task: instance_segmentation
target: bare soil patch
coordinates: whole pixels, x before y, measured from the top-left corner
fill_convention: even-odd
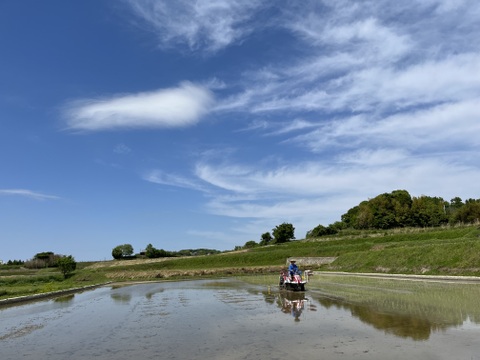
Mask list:
[[[257,274],[266,274],[279,273],[283,266],[266,266],[264,267],[223,268],[211,269],[185,270],[159,270],[137,271],[117,271],[109,272],[106,276],[111,279],[120,280],[150,280],[174,278],[197,277],[203,277],[235,275],[250,274],[248,275]]]

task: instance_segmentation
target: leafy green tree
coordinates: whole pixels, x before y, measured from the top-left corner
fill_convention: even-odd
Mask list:
[[[450,203],[450,207],[455,208],[453,209],[458,209],[465,205],[460,197],[456,197],[452,199],[451,199]]]
[[[11,266],[19,265],[23,265],[24,263],[24,261],[20,260],[8,260],[7,265],[13,265]]]
[[[261,235],[261,239],[260,244],[261,246],[265,246],[271,243],[273,239],[270,233],[268,232],[266,232]]]
[[[334,234],[338,233],[338,231],[332,224],[327,227],[324,226],[320,224],[313,229],[307,232],[306,237],[307,238],[313,238],[330,235],[334,235]]]
[[[281,224],[276,226],[272,231],[272,233],[274,237],[274,242],[278,244],[279,243],[284,243],[289,241],[293,239],[295,239],[294,232],[295,229],[292,224],[288,223],[283,223]]]
[[[62,256],[49,251],[47,252],[43,252],[35,254],[33,258],[25,262],[25,267],[30,268],[34,268],[38,269],[39,268],[56,267],[57,265],[57,260]]]
[[[463,206],[458,209],[454,214],[450,222],[457,223],[475,223],[480,221],[480,199],[475,200],[473,199],[468,199]]]
[[[369,205],[369,202],[365,201],[359,205],[358,209],[358,213],[354,223],[354,228],[359,229],[368,229],[374,227],[375,221],[374,211],[372,207],[372,206]]]
[[[448,223],[448,218],[446,214],[445,207],[445,201],[439,197],[421,196],[419,197],[414,197],[412,202],[411,213],[411,217],[412,225],[418,227],[433,227],[442,225]]]
[[[47,260],[51,258],[54,254],[53,252],[49,251],[48,252],[44,252],[38,253],[34,255],[34,259]]]
[[[112,257],[115,259],[121,259],[123,256],[123,252],[121,246],[119,245],[112,249]]]
[[[366,204],[370,211],[372,218],[372,223],[368,226],[363,228],[392,229],[390,228],[403,227],[409,220],[410,214],[410,210],[412,203],[412,199],[409,193],[405,190],[395,190],[394,192],[381,194],[370,200]]]
[[[154,248],[152,244],[148,244],[145,250],[145,256],[148,258],[155,258],[156,256],[156,248]]]
[[[358,205],[349,209],[346,214],[341,215],[341,222],[344,223],[346,228],[356,228],[355,223],[356,225],[356,219],[358,215],[360,209]]]
[[[68,274],[72,273],[76,268],[77,264],[73,256],[69,255],[70,256],[65,256],[57,258],[57,266],[64,276],[64,278],[67,278]]]
[[[112,249],[112,257],[115,259],[120,259],[126,257],[131,256],[134,252],[132,245],[128,244],[122,244],[124,245],[119,245]]]
[[[47,252],[43,252],[35,254],[33,259],[38,265],[43,264],[45,268],[46,267],[55,267],[58,259],[61,256],[57,254],[54,254],[54,252],[49,251]]]
[[[156,249],[152,244],[148,244],[145,250],[145,256],[149,258],[156,258],[165,257],[169,257],[173,256],[172,254],[162,249]]]
[[[337,231],[338,233],[341,230],[346,229],[347,227],[345,223],[341,221],[336,221],[328,226],[328,227],[333,229]]]
[[[450,219],[450,222],[454,223],[457,222],[456,219],[457,212],[465,206],[465,205],[460,197],[456,197],[451,199],[450,203],[445,203],[446,212]]]
[[[247,241],[243,247],[244,249],[248,249],[253,248],[258,246],[258,244],[253,240],[249,240],[251,241]]]
[[[411,222],[411,208],[413,201],[409,193],[405,190],[395,190],[394,192],[381,194],[372,199],[362,202],[357,206],[349,210],[346,214],[342,215],[342,223],[347,227],[358,229],[367,229],[371,228],[384,229],[399,227],[409,226]]]
[[[409,193],[405,190],[396,190],[391,193],[387,193],[381,194],[350,209],[341,218],[341,222],[346,228],[363,229],[387,229],[397,227],[434,227],[443,225],[449,223],[474,223],[480,220],[480,200],[469,199],[464,203],[460,197],[455,197],[451,199],[450,203],[439,197],[432,197],[423,195],[419,197],[411,197]]]

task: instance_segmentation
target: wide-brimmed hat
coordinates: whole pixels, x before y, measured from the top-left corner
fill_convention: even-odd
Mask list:
[[[297,261],[293,259],[291,260],[289,261],[291,262],[295,262]]]

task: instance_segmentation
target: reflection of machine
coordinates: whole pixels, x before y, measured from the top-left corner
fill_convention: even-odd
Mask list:
[[[300,270],[291,277],[288,271],[284,270],[280,273],[279,285],[280,287],[288,290],[305,291],[305,285],[308,281],[308,276],[310,275],[310,271],[308,270],[305,271],[305,279],[302,278]]]
[[[303,296],[305,295],[298,293],[289,293],[285,296],[281,296],[279,300],[281,301],[282,311],[287,314],[290,314],[294,317],[295,321],[300,321],[300,317],[302,312],[305,308],[305,306],[308,301],[309,300]]]

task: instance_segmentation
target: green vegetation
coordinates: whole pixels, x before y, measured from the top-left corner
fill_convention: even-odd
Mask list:
[[[26,269],[21,267],[4,265],[0,266],[0,299],[22,295],[38,293],[102,283],[110,281],[151,280],[197,276],[225,276],[246,273],[276,273],[285,266],[287,257],[337,257],[332,264],[308,268],[319,271],[374,272],[437,275],[471,275],[480,276],[480,227],[476,225],[452,226],[447,225],[443,227],[431,228],[409,228],[385,230],[340,230],[333,236],[293,241],[267,246],[259,246],[240,251],[225,252],[220,254],[152,259],[117,260],[94,263],[78,263],[75,271],[65,279],[56,268]]]
[[[63,255],[56,254],[53,252],[49,251],[47,252],[43,252],[35,254],[33,258],[24,263],[25,268],[35,269],[56,267],[57,265],[57,260]]]
[[[156,249],[152,244],[148,244],[145,250],[145,256],[148,258],[154,258],[169,257],[173,256],[172,254],[162,249]]]
[[[120,259],[132,256],[134,252],[133,248],[131,244],[122,244],[124,245],[119,245],[112,249],[112,257],[115,259]]]
[[[245,273],[276,273],[283,267],[288,257],[327,257],[336,259],[329,264],[308,268],[320,271],[373,272],[436,275],[471,275],[480,276],[480,200],[469,199],[464,202],[458,196],[447,202],[441,198],[424,196],[412,197],[406,190],[396,190],[362,202],[342,215],[341,220],[327,226],[319,225],[307,232],[305,240],[293,241],[295,228],[290,223],[283,223],[272,229],[273,238],[269,232],[262,234],[259,244],[252,240],[246,242],[244,246],[236,246],[234,251],[222,253],[216,250],[203,249],[168,252],[148,244],[145,251],[135,255],[131,244],[118,245],[112,251],[113,261],[94,263],[76,263],[72,256],[67,257],[49,252],[38,253],[28,262],[14,261],[0,267],[0,299],[5,298],[104,283],[108,281],[151,280],[197,276],[221,276]],[[65,276],[59,276],[58,270]]]
[[[295,239],[294,233],[295,229],[291,223],[282,223],[274,228],[272,231],[273,236],[268,232],[262,234],[260,242],[258,243],[253,240],[248,241],[242,246],[236,246],[234,250],[250,249],[259,246],[264,246],[268,245],[285,243]]]
[[[295,229],[292,224],[288,223],[283,223],[273,228],[272,232],[274,239],[274,243],[278,244],[288,242],[293,239],[295,239],[294,232]]]
[[[57,266],[64,276],[65,280],[69,274],[73,272],[76,268],[77,263],[76,262],[72,255],[68,255],[70,256],[65,256],[58,259],[57,262]]]
[[[316,298],[323,307],[339,306],[350,311],[351,315],[358,318],[363,322],[397,336],[419,340],[427,340],[435,331],[443,331],[449,327],[462,325],[469,320],[478,323],[480,319],[480,308],[477,303],[480,293],[480,286],[466,283],[449,283],[406,281],[341,276],[323,274],[311,278],[309,285],[310,292],[309,296]]]
[[[363,202],[347,211],[341,218],[341,222],[345,228],[364,229],[389,229],[403,227],[435,227],[447,224],[472,224],[480,220],[480,199],[469,199],[464,202],[458,197],[453,198],[449,203],[440,197],[433,197],[427,196],[413,197],[405,190],[396,190],[392,192],[381,194],[372,199]]]

